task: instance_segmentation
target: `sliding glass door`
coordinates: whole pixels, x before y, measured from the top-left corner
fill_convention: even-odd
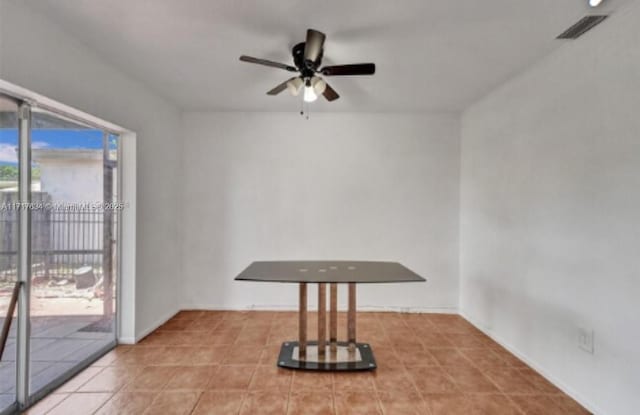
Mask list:
[[[27,406],[61,384],[116,344],[116,309],[118,270],[118,228],[121,206],[118,202],[118,160],[119,136],[91,124],[56,113],[31,107],[16,100],[0,96],[0,319],[4,323],[16,281],[23,281],[17,316],[11,327],[0,365],[0,414],[6,408]]]
[[[0,95],[0,325],[11,328],[5,340],[4,347],[0,344],[0,349],[2,353],[0,357],[0,412],[15,406],[16,398],[17,354],[16,333],[17,323],[15,318],[7,315],[11,304],[15,297],[15,288],[18,280],[17,267],[18,235],[18,215],[16,210],[8,208],[9,194],[15,194],[18,189],[18,156],[17,151],[19,142],[18,125],[18,104],[14,99]]]
[[[114,175],[117,170],[117,138],[102,130],[43,111],[34,111],[31,120],[31,203],[31,228],[30,377],[32,394],[45,393],[67,374],[86,361],[115,345],[115,294],[116,270],[114,266],[116,217],[113,207],[106,205],[117,197]]]

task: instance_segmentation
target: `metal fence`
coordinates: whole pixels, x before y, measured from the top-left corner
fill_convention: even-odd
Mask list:
[[[71,279],[75,269],[90,265],[97,277],[102,276],[103,256],[103,248],[104,212],[100,210],[81,210],[63,211],[43,209],[31,211],[32,259],[32,277],[40,277],[56,279]],[[0,281],[12,281],[16,279],[17,271],[18,223],[19,210],[0,210]],[[46,193],[33,192],[32,201],[48,201],[49,197]],[[5,193],[0,199],[13,200],[13,195]],[[118,215],[114,215],[114,221]]]

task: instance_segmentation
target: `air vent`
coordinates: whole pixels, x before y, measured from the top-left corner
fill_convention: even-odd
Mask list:
[[[609,16],[606,15],[590,15],[584,17],[557,37],[557,39],[576,39],[599,24],[603,21]]]

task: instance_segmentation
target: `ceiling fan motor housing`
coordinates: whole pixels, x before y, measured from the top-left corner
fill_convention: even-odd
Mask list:
[[[306,61],[304,55],[306,42],[302,42],[295,45],[292,49],[293,60],[295,65],[300,71],[303,78],[308,78],[314,76],[318,67],[321,65],[323,54],[323,49],[321,49],[317,59],[314,61]]]

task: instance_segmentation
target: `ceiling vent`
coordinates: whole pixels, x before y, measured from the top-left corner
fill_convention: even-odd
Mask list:
[[[561,34],[556,39],[576,39],[599,24],[603,21],[609,16],[606,15],[590,15],[584,17]]]

